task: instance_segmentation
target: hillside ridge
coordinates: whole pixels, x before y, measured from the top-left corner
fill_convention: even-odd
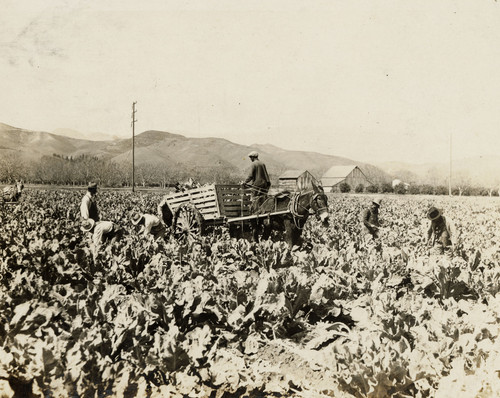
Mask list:
[[[247,155],[252,150],[259,151],[261,159],[265,162],[272,177],[276,178],[285,171],[291,169],[307,170],[319,178],[329,168],[334,165],[351,164],[359,165],[375,180],[390,180],[389,176],[381,170],[372,165],[342,157],[312,152],[286,150],[270,144],[241,145],[223,138],[211,137],[190,137],[159,130],[147,130],[135,135],[135,162],[137,166],[146,165],[160,165],[165,169],[183,170],[186,174],[197,168],[230,171],[234,174],[245,175],[250,165]],[[66,158],[87,155],[121,164],[132,162],[132,138],[123,138],[105,141],[97,141],[75,138],[48,132],[27,130],[0,123],[0,154],[14,151],[26,161],[33,161],[43,157],[56,155]]]

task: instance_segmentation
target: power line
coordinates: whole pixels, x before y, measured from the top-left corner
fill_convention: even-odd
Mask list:
[[[452,190],[451,186],[452,178],[452,134],[450,131],[449,141],[450,139],[450,147],[449,166],[449,196],[452,196]]]
[[[135,117],[136,112],[137,112],[135,107],[137,102],[135,100],[132,105],[132,123],[131,121],[132,129],[132,192],[136,191],[135,190],[135,123],[138,121]]]

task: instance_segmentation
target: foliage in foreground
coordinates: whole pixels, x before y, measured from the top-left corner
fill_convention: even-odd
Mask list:
[[[152,211],[160,198],[152,194],[106,193],[99,199],[102,213],[125,229],[122,240],[109,242],[94,260],[75,220],[80,194],[72,192],[30,191],[18,206],[1,209],[0,322],[0,379],[9,382],[0,385],[18,394],[55,397],[128,396],[176,396],[205,397],[218,392],[219,396],[263,396],[402,397],[493,396],[500,388],[499,323],[500,319],[499,206],[495,201],[444,201],[445,213],[453,217],[462,235],[453,260],[431,254],[423,245],[425,211],[430,203],[421,199],[394,198],[383,201],[381,217],[390,231],[383,235],[383,253],[363,244],[359,236],[358,212],[370,199],[338,197],[330,199],[332,223],[327,231],[311,219],[304,232],[309,249],[289,251],[281,241],[256,244],[230,238],[224,230],[205,236],[199,244],[183,248],[172,240],[154,242],[136,234],[127,219],[134,209]]]

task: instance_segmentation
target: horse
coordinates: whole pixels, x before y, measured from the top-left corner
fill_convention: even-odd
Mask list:
[[[15,185],[7,186],[3,188],[2,193],[2,201],[5,202],[16,202],[20,199],[24,186],[23,181],[16,181]]]
[[[252,220],[252,229],[254,241],[259,241],[259,230],[263,228],[262,239],[268,239],[273,231],[285,231],[285,239],[291,249],[294,245],[300,245],[302,231],[307,220],[310,214],[315,214],[326,228],[329,224],[328,203],[323,188],[319,185],[313,183],[310,189],[292,193],[285,191],[276,195],[260,198],[252,213],[255,215],[268,214],[283,211],[288,211],[288,213],[269,216],[268,218]]]

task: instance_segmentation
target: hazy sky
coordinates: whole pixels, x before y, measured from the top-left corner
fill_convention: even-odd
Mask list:
[[[0,122],[23,128],[46,131],[68,128],[84,132],[101,132],[122,137],[131,135],[130,118],[132,102],[137,101],[137,132],[153,129],[178,133],[193,137],[214,136],[244,144],[269,143],[288,149],[309,150],[366,161],[401,160],[416,162],[449,159],[449,135],[453,134],[454,157],[497,155],[500,144],[500,4],[493,0],[413,1],[342,0],[315,1],[231,0],[226,1],[32,0],[0,0]]]

